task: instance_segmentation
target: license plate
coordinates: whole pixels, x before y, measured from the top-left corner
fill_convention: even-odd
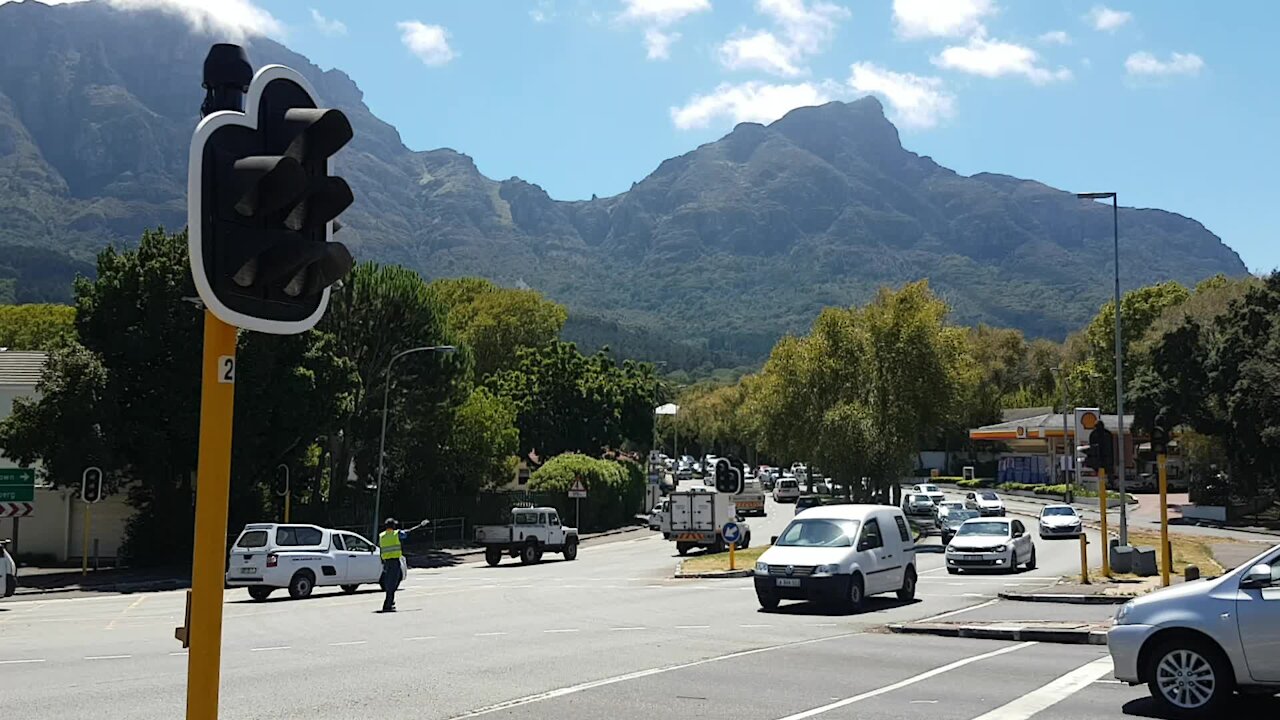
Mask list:
[[[254,567],[242,567],[239,572],[243,575],[250,575],[257,574],[258,569]]]
[[[983,558],[979,555],[962,555],[962,559],[966,561],[977,561]]]
[[[776,580],[776,585],[780,587],[800,587],[800,579],[794,579],[780,578]]]

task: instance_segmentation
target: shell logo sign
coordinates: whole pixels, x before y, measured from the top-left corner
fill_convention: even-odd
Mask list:
[[[1078,444],[1084,442],[1087,438],[1089,434],[1098,424],[1101,418],[1100,409],[1096,408],[1075,408],[1075,434]]]

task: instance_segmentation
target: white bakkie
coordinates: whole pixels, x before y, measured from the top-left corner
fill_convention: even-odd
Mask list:
[[[378,584],[382,570],[379,548],[358,534],[306,525],[264,523],[246,525],[230,552],[226,582],[229,587],[245,587],[254,600],[265,600],[275,589],[286,588],[293,599],[307,598],[316,586],[340,586],[346,593],[354,593],[360,584]]]
[[[561,553],[565,560],[571,561],[577,558],[579,539],[577,528],[563,527],[557,510],[551,507],[517,508],[511,511],[512,523],[505,525],[483,525],[476,528],[475,537],[477,544],[484,546],[486,561],[490,566],[498,566],[504,554],[519,558],[524,565],[541,562],[544,552]]]

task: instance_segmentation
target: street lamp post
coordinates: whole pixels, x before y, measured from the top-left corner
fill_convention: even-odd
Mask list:
[[[371,537],[376,539],[380,510],[380,503],[384,474],[385,447],[391,371],[395,361],[400,358],[407,355],[422,352],[433,352],[452,353],[456,351],[456,347],[447,345],[417,347],[402,351],[392,356],[388,363],[385,374],[384,391],[384,401],[382,414],[378,469],[374,516],[372,523]]]
[[[1069,503],[1073,501],[1072,493],[1071,470],[1075,463],[1075,439],[1068,440],[1067,397],[1067,389],[1065,372],[1062,367],[1051,367],[1050,371],[1061,385],[1061,409],[1063,424],[1063,472],[1066,488],[1064,495],[1064,501]]]
[[[1118,198],[1116,192],[1100,192],[1098,193],[1077,193],[1078,198],[1090,200],[1111,199],[1113,207],[1114,286],[1115,363],[1117,426],[1116,474],[1118,489],[1121,495],[1120,516],[1120,545],[1128,546],[1127,523],[1127,496],[1125,492],[1124,417],[1123,350],[1121,316],[1121,300],[1119,268],[1118,221]]]

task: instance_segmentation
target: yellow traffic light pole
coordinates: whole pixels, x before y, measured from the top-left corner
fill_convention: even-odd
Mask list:
[[[205,310],[194,549],[190,606],[187,712],[186,720],[218,720],[224,577],[232,438],[236,343],[236,329]]]
[[[1104,577],[1111,578],[1111,572],[1109,554],[1108,516],[1107,497],[1106,468],[1099,468],[1097,472],[1097,483],[1101,517],[1102,557],[1102,573]]]
[[[1157,457],[1161,521],[1161,559],[1160,563],[1162,586],[1167,588],[1170,584],[1170,575],[1172,563],[1168,526],[1167,471],[1166,465],[1167,459],[1166,453],[1160,452]]]

